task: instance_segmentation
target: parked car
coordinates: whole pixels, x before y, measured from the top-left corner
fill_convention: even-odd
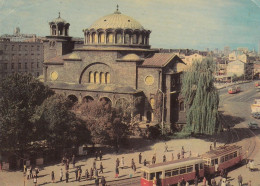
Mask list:
[[[259,112],[255,112],[251,114],[253,115],[252,116],[257,119],[260,119],[260,113]]]
[[[258,123],[253,121],[252,121],[248,123],[248,127],[251,129],[259,129]]]

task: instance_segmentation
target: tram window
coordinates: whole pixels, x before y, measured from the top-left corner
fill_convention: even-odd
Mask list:
[[[179,173],[179,169],[174,169],[172,172],[172,176],[178,175]]]
[[[180,170],[180,174],[182,174],[186,173],[186,167],[181,167]]]
[[[191,165],[192,166],[187,166],[187,173],[194,171],[193,170],[193,166]]]
[[[203,169],[203,163],[200,163],[200,169]]]
[[[167,171],[166,173],[165,171],[165,177],[171,177],[171,171]]]
[[[221,163],[225,162],[224,161],[224,156],[222,156],[220,162]]]
[[[148,180],[153,180],[155,176],[155,173],[151,173],[150,175],[150,179]]]
[[[237,157],[237,152],[238,151],[234,152],[234,157]]]
[[[229,159],[233,159],[233,153],[231,154],[229,154]]]
[[[225,155],[225,161],[228,161],[228,155]]]
[[[199,164],[195,164],[195,170],[199,170]]]
[[[214,166],[214,160],[211,160],[211,166]]]
[[[217,164],[218,164],[218,158],[214,160],[216,165]]]
[[[143,176],[141,176],[145,179],[147,179],[147,173],[145,172],[143,172]]]

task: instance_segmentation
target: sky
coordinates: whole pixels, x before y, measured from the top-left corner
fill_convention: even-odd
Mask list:
[[[91,26],[99,18],[112,13],[116,10],[116,5],[119,4],[119,10],[124,14],[132,17],[142,24],[145,29],[151,30],[150,41],[152,48],[184,48],[204,50],[206,48],[213,49],[217,48],[223,50],[224,46],[229,46],[233,49],[240,47],[247,47],[251,50],[253,49],[258,50],[258,46],[260,39],[260,0],[0,0],[0,35],[5,34],[12,34],[15,27],[20,27],[21,33],[32,34],[36,34],[39,36],[45,36],[50,34],[48,22],[58,17],[58,11],[63,19],[70,23],[70,28],[69,35],[75,37],[83,37],[82,30]]]

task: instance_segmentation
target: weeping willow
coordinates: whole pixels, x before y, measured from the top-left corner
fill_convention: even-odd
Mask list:
[[[214,70],[213,59],[211,58],[206,58],[201,62],[195,61],[189,70],[183,74],[182,81],[182,87],[181,92],[183,97],[184,97],[186,109],[187,124],[183,130],[188,131],[195,133],[208,134],[212,134],[220,130],[220,126],[218,124],[218,113],[219,97],[218,92],[213,83],[214,79],[213,74]]]

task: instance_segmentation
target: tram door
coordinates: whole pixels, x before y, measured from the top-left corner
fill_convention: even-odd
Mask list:
[[[162,184],[161,180],[162,176],[162,171],[158,172],[156,172],[156,174],[157,186],[161,186]]]

